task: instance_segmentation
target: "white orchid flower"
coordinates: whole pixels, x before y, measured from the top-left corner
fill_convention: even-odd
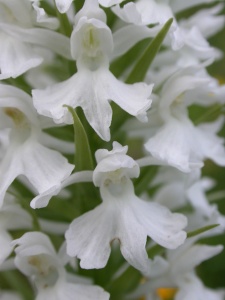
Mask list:
[[[15,178],[20,175],[26,176],[28,180],[35,188],[38,193],[42,193],[50,188],[54,188],[70,175],[74,167],[74,165],[69,164],[66,158],[63,157],[62,154],[45,146],[42,140],[46,140],[46,134],[42,132],[42,128],[45,128],[47,122],[43,119],[39,119],[37,114],[32,105],[32,101],[30,96],[17,88],[1,84],[0,89],[0,109],[4,116],[5,120],[1,119],[1,126],[11,129],[8,132],[9,136],[7,148],[1,159],[0,166],[0,200],[1,198],[0,204],[2,205],[5,193],[8,188]]]
[[[67,274],[64,265],[68,260],[63,250],[58,253],[57,254],[48,236],[40,232],[27,232],[20,238],[12,242],[13,246],[17,246],[15,250],[16,255],[15,262],[16,267],[24,274],[29,277],[36,287],[37,291],[36,300],[50,300],[61,299],[70,300],[75,298],[78,300],[109,300],[109,294],[99,287],[86,284],[76,283],[72,283],[67,280]]]
[[[151,272],[151,262],[148,258],[145,247],[147,236],[149,236],[156,242],[165,247],[172,249],[176,248],[183,243],[186,237],[186,233],[182,230],[186,225],[186,218],[180,214],[172,213],[166,208],[156,203],[143,201],[135,195],[133,185],[130,178],[139,176],[139,168],[137,163],[130,157],[126,155],[127,147],[123,147],[114,141],[112,152],[103,149],[96,151],[96,157],[98,164],[93,174],[93,180],[95,185],[100,187],[100,191],[103,201],[101,205],[74,220],[66,233],[67,251],[70,256],[76,256],[81,259],[80,263],[82,268],[103,268],[107,263],[110,253],[110,244],[115,238],[119,240],[122,254],[128,262],[143,273],[148,274]]]
[[[148,85],[144,83],[138,83],[131,85],[126,84],[116,79],[109,70],[109,58],[113,50],[113,42],[111,30],[103,21],[104,15],[103,11],[95,4],[88,2],[81,11],[79,11],[71,38],[71,52],[73,57],[77,63],[78,72],[66,81],[57,84],[46,88],[45,90],[33,90],[34,105],[40,114],[53,118],[56,123],[72,123],[72,118],[66,107],[62,106],[66,104],[74,108],[81,106],[89,123],[102,139],[109,140],[110,136],[109,127],[111,123],[112,115],[112,111],[108,101],[112,100],[121,107],[125,111],[143,121],[147,121],[146,112],[152,102],[149,99],[152,89],[152,85]],[[90,16],[82,16],[87,10],[90,15],[90,4],[93,6],[92,14],[99,17],[100,19],[91,18]]]

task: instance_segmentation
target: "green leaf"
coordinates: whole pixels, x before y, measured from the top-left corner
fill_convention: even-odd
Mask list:
[[[110,293],[111,296],[110,299],[124,299],[126,294],[130,292],[137,287],[142,277],[142,274],[137,270],[130,266],[129,266],[123,273],[112,282],[110,286],[107,287],[107,289]]]
[[[160,31],[156,36],[150,43],[143,54],[139,59],[132,70],[128,77],[126,81],[127,83],[131,83],[143,81],[148,70],[151,64],[159,50],[162,43],[165,37],[168,32],[171,25],[173,21],[172,17],[171,19],[168,20]]]
[[[142,40],[136,44],[126,52],[126,53],[119,57],[114,60],[110,65],[110,70],[117,78],[119,77],[126,72],[127,69],[130,68],[132,62],[138,61],[139,58],[145,50],[149,43],[152,39],[151,38],[147,38]]]
[[[77,114],[73,108],[69,106],[65,105],[63,107],[67,107],[69,111],[72,115],[74,122],[74,133],[75,153],[75,161],[76,171],[89,170],[93,170],[93,164],[91,152],[86,132]]]
[[[218,224],[211,224],[213,225],[209,225],[198,229],[187,233],[187,238],[190,238],[200,234],[207,231],[212,229],[220,225]]]
[[[194,122],[195,125],[199,125],[200,123],[211,122],[218,118],[219,116],[223,114],[223,109],[225,108],[225,104],[221,104],[217,103],[212,106],[211,106],[204,111],[205,112],[201,114],[201,116],[197,118]]]
[[[33,291],[29,283],[24,275],[20,273],[16,270],[9,270],[11,271],[1,272],[1,279],[0,277],[1,284],[5,281],[11,289],[13,289],[19,293],[23,297],[22,299],[26,300],[30,300],[34,299]]]
[[[161,255],[165,248],[162,246],[158,244],[155,244],[155,245],[148,249],[147,252],[150,259],[155,259],[153,258],[157,255]]]

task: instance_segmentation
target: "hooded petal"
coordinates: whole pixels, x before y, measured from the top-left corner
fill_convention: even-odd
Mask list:
[[[43,274],[47,276],[53,269],[50,268],[50,266],[57,268],[60,264],[57,255],[55,251],[48,236],[40,232],[27,232],[20,238],[13,241],[11,245],[16,246],[15,251],[16,255],[15,260],[15,264],[18,269],[23,273],[28,276],[32,276],[34,274],[38,275],[39,272],[40,277],[46,277]]]
[[[121,146],[118,142],[113,142],[113,150],[109,151],[105,149],[98,149],[95,154],[98,164],[95,169],[93,173],[93,181],[96,186],[101,186],[102,182],[107,178],[114,180],[114,179],[118,182],[124,175],[130,177],[128,178],[138,177],[140,172],[140,168],[135,160],[126,154],[128,150],[128,146]],[[115,172],[115,174],[112,173]]]

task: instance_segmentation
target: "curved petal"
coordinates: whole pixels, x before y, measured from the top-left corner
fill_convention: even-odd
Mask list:
[[[130,24],[119,29],[114,33],[113,34],[114,47],[113,54],[113,58],[117,57],[124,54],[125,53],[132,47],[137,43],[143,39],[153,37],[158,33],[161,28],[161,26],[157,26],[152,28],[149,28],[145,26],[134,25]]]
[[[51,150],[34,141],[28,141],[25,146],[23,150],[22,156],[23,162],[23,173],[28,179],[31,183],[38,191],[40,193],[44,192],[50,188],[62,182],[65,178],[69,176],[72,171],[74,166],[68,163],[66,158],[65,158],[59,153],[57,151]]]
[[[145,230],[147,235],[151,237],[154,241],[166,248],[170,249],[174,249],[183,244],[186,238],[186,232],[181,230],[187,226],[187,219],[184,215],[176,213],[172,213],[165,207],[157,203],[140,201],[138,198],[139,202],[136,205],[136,210],[139,221],[142,225]]]
[[[22,42],[29,43],[33,45],[43,46],[41,47],[47,48],[56,53],[68,59],[72,59],[70,51],[70,43],[69,38],[61,34],[47,29],[39,28],[24,28],[9,24],[0,23],[0,29],[1,29],[8,34],[13,37],[14,37]]]
[[[32,208],[39,208],[46,207],[48,204],[51,198],[59,193],[64,187],[80,182],[92,182],[92,171],[80,171],[82,172],[75,173],[66,178],[61,184],[54,186],[49,189],[38,195],[32,200],[30,204]]]
[[[67,254],[73,257],[76,256],[81,260],[80,263],[81,267],[85,269],[98,268],[102,268],[106,265],[111,251],[110,247],[110,243],[115,236],[115,223],[117,218],[115,213],[113,207],[107,208],[103,203],[93,210],[89,212],[84,214],[73,221],[65,235],[67,244]]]
[[[174,119],[172,119],[164,125],[154,136],[149,139],[145,145],[146,150],[150,152],[152,156],[165,162],[169,165],[173,166],[184,172],[191,172],[191,164],[198,162],[196,161],[192,161],[192,157],[191,157],[193,145],[193,139],[192,132],[193,130],[181,122]]]
[[[150,96],[151,96],[153,85],[148,85],[143,82],[132,84],[126,84],[116,79],[110,71],[103,70],[98,73],[98,80],[96,80],[96,84],[98,84],[98,88],[103,98],[114,101],[118,105],[124,110],[130,114],[136,117],[142,121],[147,121],[147,114],[146,112],[149,108],[151,104]]]

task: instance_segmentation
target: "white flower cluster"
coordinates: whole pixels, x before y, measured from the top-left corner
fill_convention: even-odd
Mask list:
[[[222,52],[210,45],[207,39],[221,30],[225,26],[224,3],[212,0],[141,0],[133,1],[111,0],[0,0],[0,227],[0,281],[8,271],[20,283],[10,289],[8,284],[0,286],[0,299],[73,300],[139,299],[158,300],[168,299],[160,293],[166,290],[174,300],[223,300],[225,291],[207,288],[198,276],[195,269],[200,263],[223,251],[223,245],[211,246],[198,243],[200,239],[224,233],[225,219],[216,206],[208,201],[206,193],[215,186],[214,180],[201,176],[206,158],[221,167],[225,167],[225,154],[224,141],[218,134],[224,124],[225,86],[207,72],[207,67],[222,57]],[[128,290],[123,280],[129,281],[133,273],[136,278]],[[196,106],[201,115],[195,118],[190,114]],[[215,118],[209,120],[210,110],[219,110]],[[74,139],[71,134],[72,128],[74,124]],[[72,159],[75,155],[75,166]]]

